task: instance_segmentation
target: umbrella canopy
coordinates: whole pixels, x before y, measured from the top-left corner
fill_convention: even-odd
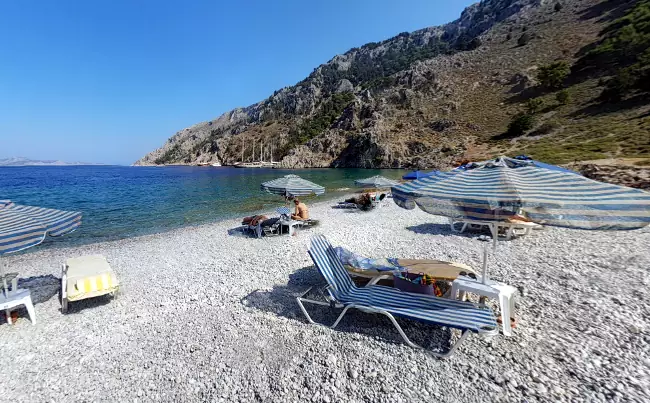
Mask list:
[[[497,165],[486,165],[481,168],[453,174],[451,173],[434,178],[427,178],[393,187],[392,191],[396,204],[411,210],[416,206],[432,214],[486,221],[501,220],[507,215],[522,214],[535,223],[581,229],[617,230],[636,229],[650,224],[650,194],[641,190],[599,182],[578,175],[529,166],[514,168]]]
[[[81,213],[29,206],[17,205],[8,200],[0,200],[0,256],[6,254],[20,251],[37,245],[44,241],[46,236],[60,236],[71,232],[77,229],[81,223]],[[3,290],[7,291],[3,265],[0,265],[0,276],[2,280]]]
[[[520,155],[513,158],[502,156],[492,160],[477,162],[472,162],[456,168],[459,170],[468,170],[490,166],[500,166],[514,168],[519,168],[525,166],[533,166],[561,172],[579,175],[579,173],[562,167],[541,162],[533,159],[525,155]]]
[[[428,176],[428,173],[426,173],[422,171],[416,170],[417,171],[410,172],[402,176],[403,181],[404,180],[415,180]]]
[[[445,175],[435,178],[428,177],[392,188],[393,198],[398,205],[407,209],[418,207],[431,214],[496,223],[511,215],[523,214],[534,223],[580,229],[603,230],[628,230],[641,228],[650,224],[650,194],[641,190],[594,181],[579,175],[526,165],[515,167],[490,163],[482,167]],[[487,247],[483,265],[483,282],[487,281]],[[497,240],[495,235],[493,239],[495,249]],[[495,225],[491,224],[494,233],[496,233]]]
[[[534,166],[547,169],[563,172],[575,174],[580,175],[580,173],[558,166],[550,164],[535,160],[525,155],[521,155],[514,157],[514,159],[528,161]]]
[[[46,235],[59,236],[69,233],[77,229],[81,223],[81,213],[29,206],[17,205],[7,200],[2,200],[0,204],[0,255],[20,251],[39,244],[44,240]]]
[[[273,194],[284,196],[304,196],[313,194],[320,195],[325,192],[325,188],[321,186],[295,175],[286,175],[286,176],[262,183],[261,186],[261,190]]]
[[[355,185],[359,187],[374,188],[383,188],[395,186],[399,184],[398,182],[384,177],[379,175],[377,175],[364,179],[356,180]]]

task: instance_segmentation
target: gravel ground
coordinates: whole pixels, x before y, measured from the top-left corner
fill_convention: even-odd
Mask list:
[[[498,243],[498,263],[490,266],[491,277],[519,287],[522,292],[517,304],[518,325],[512,338],[471,336],[450,360],[439,360],[406,346],[385,317],[352,311],[336,330],[306,324],[293,297],[319,280],[306,252],[310,234],[320,232],[336,243],[373,257],[393,256],[450,260],[480,267],[482,243],[473,235],[452,235],[443,220],[420,211],[407,212],[394,205],[366,213],[331,209],[326,202],[312,206],[312,216],[321,220],[321,225],[293,236],[256,239],[227,235],[238,223],[233,220],[149,236],[71,248],[43,249],[2,259],[21,274],[23,287],[31,289],[39,324],[33,327],[24,316],[13,327],[0,319],[0,373],[3,401],[250,401],[377,402],[424,401],[459,402],[512,401],[650,401],[650,275],[650,231],[594,232],[547,228],[522,238]],[[105,254],[121,281],[122,290],[117,300],[100,298],[71,304],[71,314],[61,315],[58,296],[60,264],[68,257],[95,253]],[[415,341],[442,348],[450,342],[450,331],[403,320],[404,327]],[[326,321],[335,317],[316,307],[315,316]]]

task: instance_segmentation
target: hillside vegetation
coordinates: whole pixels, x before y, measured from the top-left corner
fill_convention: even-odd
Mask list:
[[[443,26],[427,28],[355,48],[318,67],[297,85],[281,89],[260,103],[228,112],[217,119],[186,128],[170,138],[164,146],[142,158],[137,164],[189,164],[218,161],[226,165],[256,158],[262,144],[266,157],[281,161],[284,167],[387,167],[444,168],[459,160],[485,158],[502,153],[523,153],[553,163],[612,158],[636,158],[641,165],[650,153],[650,52],[650,0],[634,1],[567,0],[561,1],[517,0],[487,0],[467,8],[458,20]]]

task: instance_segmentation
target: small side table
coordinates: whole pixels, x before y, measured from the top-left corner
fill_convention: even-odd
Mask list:
[[[512,336],[511,319],[509,318],[514,317],[514,299],[517,289],[509,285],[488,280],[486,284],[476,280],[466,277],[460,277],[453,281],[450,298],[455,300],[458,293],[461,300],[465,293],[469,292],[498,300],[500,306],[502,319],[503,333],[506,336]]]
[[[293,236],[295,232],[295,227],[298,226],[302,226],[302,221],[281,219],[280,221],[280,225],[289,227],[289,236]]]

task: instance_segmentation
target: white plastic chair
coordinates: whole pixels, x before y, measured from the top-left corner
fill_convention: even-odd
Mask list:
[[[28,312],[31,321],[34,326],[36,323],[36,318],[34,309],[31,298],[30,291],[27,289],[18,289],[12,286],[12,289],[5,288],[4,293],[0,293],[0,310],[5,310],[8,324],[12,324],[11,316],[10,314],[12,309],[24,305]]]

